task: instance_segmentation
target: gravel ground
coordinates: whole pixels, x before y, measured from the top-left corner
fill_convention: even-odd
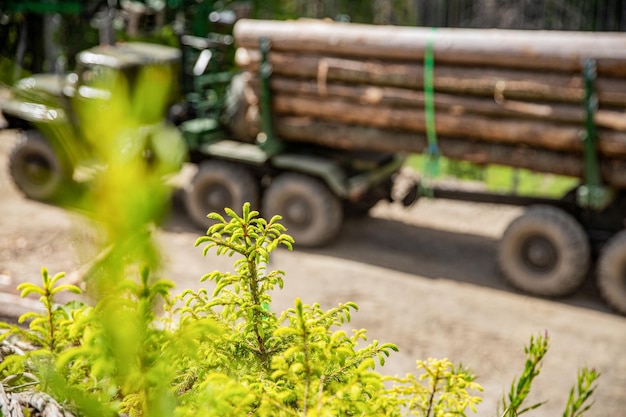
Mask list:
[[[532,396],[533,401],[548,400],[547,404],[527,415],[542,417],[561,415],[578,367],[594,367],[602,373],[594,406],[587,416],[622,416],[626,407],[626,354],[626,319],[611,312],[599,297],[591,278],[577,294],[562,300],[547,300],[519,294],[503,282],[494,264],[497,240],[508,223],[520,211],[516,208],[445,201],[424,200],[407,210],[391,204],[378,204],[366,218],[347,221],[341,236],[328,247],[311,250],[296,247],[295,251],[278,250],[269,266],[286,271],[285,289],[275,294],[272,308],[277,311],[293,306],[295,297],[301,297],[305,303],[320,302],[323,307],[334,307],[340,302],[355,301],[360,311],[352,317],[351,327],[368,329],[368,339],[398,344],[400,352],[392,356],[381,371],[388,374],[402,374],[414,371],[416,360],[430,357],[447,358],[473,368],[485,390],[478,416],[496,416],[496,405],[512,379],[520,374],[524,361],[523,347],[531,335],[548,332],[551,338],[551,348]],[[79,280],[81,268],[93,253],[91,249],[94,236],[79,215],[52,206],[22,199],[6,174],[7,156],[16,138],[10,132],[2,132],[0,139],[0,315],[11,318],[33,307],[33,302],[19,299],[15,286],[22,281],[39,281],[43,265],[53,273],[64,271],[73,279]],[[163,275],[175,281],[179,290],[200,287],[199,279],[204,273],[217,269],[230,269],[231,258],[204,257],[193,244],[202,231],[193,228],[182,213],[178,200],[174,198],[171,217],[157,234],[168,264]]]

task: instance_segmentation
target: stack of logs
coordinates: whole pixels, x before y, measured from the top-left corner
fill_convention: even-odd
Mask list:
[[[281,138],[350,150],[365,149],[374,151],[420,153],[427,148],[425,105],[428,99],[434,103],[435,130],[441,154],[450,158],[480,163],[494,163],[541,172],[584,177],[585,89],[584,60],[593,59],[597,74],[594,86],[599,105],[594,119],[598,138],[597,147],[603,179],[609,184],[626,189],[626,34],[484,29],[440,29],[363,25],[310,20],[284,21],[241,20],[235,25],[236,59],[243,72],[243,96],[248,106],[246,116],[237,120],[232,129],[244,140],[254,138],[259,129],[258,106],[260,50],[259,41],[263,36],[272,42],[269,57],[273,72],[270,80],[275,131]],[[424,93],[425,55],[429,49],[434,55],[433,79],[434,95]]]

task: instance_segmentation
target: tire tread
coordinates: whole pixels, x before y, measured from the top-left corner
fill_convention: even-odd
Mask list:
[[[514,220],[505,231],[500,242],[498,257],[498,263],[501,271],[508,282],[515,287],[526,292],[540,296],[555,297],[564,296],[570,294],[580,287],[586,278],[590,263],[590,246],[585,232],[580,224],[568,213],[555,207],[539,205],[528,208],[524,214]],[[561,262],[560,270],[548,277],[535,275],[530,271],[524,271],[515,258],[510,245],[516,245],[518,240],[527,230],[542,230],[548,233],[556,234],[560,244],[560,249],[565,252],[558,255],[565,259]]]
[[[622,315],[626,315],[626,231],[621,231],[609,240],[601,251],[598,261],[597,274],[597,286],[602,297],[609,306]]]

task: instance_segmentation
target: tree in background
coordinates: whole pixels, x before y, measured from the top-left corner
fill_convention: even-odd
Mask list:
[[[64,66],[73,64],[75,54],[86,47],[96,45],[99,40],[98,28],[96,22],[106,2],[102,0],[39,2],[32,2],[25,4],[16,0],[0,0],[0,82],[8,84],[30,72],[52,72]]]
[[[535,29],[626,31],[626,1],[620,0],[431,0],[252,0],[256,17],[281,19],[301,17],[320,18],[335,18],[339,16],[349,16],[351,21],[362,23],[455,27]]]
[[[325,18],[363,23],[417,26],[568,30],[601,31],[626,31],[626,0],[358,0],[205,0],[200,2],[193,0],[90,0],[82,1],[72,0],[32,3],[38,5],[34,10],[24,9],[18,0],[0,0],[0,81],[9,84],[27,72],[53,72],[60,62],[72,69],[75,53],[101,42],[105,18],[114,10],[120,10],[122,3],[155,4],[165,9],[165,24],[173,24],[180,15],[180,10],[193,11],[185,15],[185,25],[204,26],[210,21],[211,10],[246,10],[245,16],[264,19]]]

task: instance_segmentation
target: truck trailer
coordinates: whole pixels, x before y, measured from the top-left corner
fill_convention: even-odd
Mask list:
[[[510,224],[499,243],[498,263],[505,278],[517,288],[540,296],[559,297],[578,289],[595,263],[598,287],[610,306],[626,315],[626,192],[626,126],[623,109],[626,104],[626,33],[601,33],[425,28],[366,25],[315,20],[273,21],[242,19],[236,22],[232,34],[181,35],[180,40],[180,92],[169,112],[169,120],[179,128],[187,148],[187,160],[197,171],[183,192],[189,218],[203,228],[210,226],[209,212],[241,207],[246,201],[267,217],[278,213],[298,246],[318,246],[330,243],[340,231],[344,216],[366,212],[380,200],[391,200],[395,180],[408,154],[416,153],[484,164],[496,164],[579,178],[579,184],[560,198],[537,198],[503,194],[437,188],[426,184],[414,184],[415,193],[404,198],[406,205],[426,191],[433,197],[525,206],[527,210]],[[73,166],[60,146],[54,143],[39,155],[19,151],[36,135],[39,145],[50,141],[45,119],[33,120],[33,108],[42,115],[80,89],[76,75],[58,79],[62,86],[74,79],[72,87],[57,89],[63,100],[40,101],[36,76],[20,81],[13,90],[13,99],[1,103],[10,127],[22,129],[25,138],[12,154],[11,171],[14,181],[27,197],[45,201],[55,197],[62,180],[73,178]],[[41,172],[49,172],[50,186]],[[96,47],[91,54],[106,53]],[[73,136],[68,146],[82,138]],[[92,60],[104,66],[108,60]]]

